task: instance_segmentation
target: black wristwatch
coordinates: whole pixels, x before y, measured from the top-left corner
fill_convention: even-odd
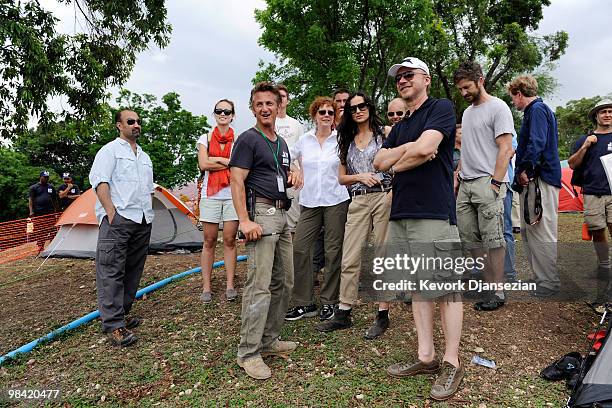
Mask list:
[[[500,188],[502,184],[503,183],[492,178],[491,179],[491,184],[497,186],[499,188]]]

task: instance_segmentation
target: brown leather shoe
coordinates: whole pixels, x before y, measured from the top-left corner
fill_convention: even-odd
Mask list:
[[[442,365],[442,369],[435,382],[431,390],[431,398],[435,400],[441,401],[449,399],[456,393],[465,374],[463,367],[461,364],[458,368],[445,360]]]
[[[122,347],[126,347],[136,342],[137,338],[131,331],[124,327],[116,329],[107,335],[113,345]]]
[[[412,363],[397,363],[392,365],[387,368],[387,373],[394,377],[404,377],[417,375],[422,374],[430,374],[437,373],[440,368],[439,362],[436,360],[431,361],[433,362],[425,363],[417,359],[417,361]]]
[[[269,367],[265,364],[261,356],[258,356],[245,360],[238,358],[237,361],[238,365],[245,370],[246,374],[255,379],[265,380],[271,377],[271,371]]]
[[[288,354],[293,351],[297,348],[297,343],[290,341],[286,341],[276,340],[270,347],[265,349],[261,352],[261,356],[264,357],[274,355],[284,357],[288,357]]]

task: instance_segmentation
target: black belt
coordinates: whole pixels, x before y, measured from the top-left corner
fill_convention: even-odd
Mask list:
[[[274,200],[264,197],[256,197],[256,203],[261,203],[265,204],[270,205],[278,209],[286,209],[287,207],[286,200]]]
[[[368,194],[372,193],[376,193],[387,192],[391,190],[391,187],[383,189],[379,190],[366,190],[360,189],[352,191],[350,194],[351,197],[359,196]]]

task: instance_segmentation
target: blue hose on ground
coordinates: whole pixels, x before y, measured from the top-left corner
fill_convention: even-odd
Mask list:
[[[94,311],[70,323],[55,330],[0,357],[0,365],[1,367],[4,363],[20,354],[30,353],[36,346],[53,340],[62,333],[69,331],[94,320],[99,317],[99,311]],[[150,285],[137,291],[136,297],[137,299],[170,283],[201,271],[201,267],[198,267],[172,276]],[[224,265],[224,261],[218,261],[213,264],[212,268],[217,268]],[[248,256],[242,255],[237,257],[237,262],[245,261]]]

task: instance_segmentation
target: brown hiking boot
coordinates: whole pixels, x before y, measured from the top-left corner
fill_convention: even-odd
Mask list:
[[[444,361],[442,365],[442,369],[435,382],[431,390],[431,398],[440,401],[446,400],[452,397],[457,391],[461,381],[465,374],[462,364],[458,367],[453,366],[450,362]]]
[[[297,348],[297,343],[290,341],[286,341],[276,340],[270,347],[265,349],[261,352],[261,356],[264,357],[274,355],[283,357],[287,358],[289,353],[293,351]]]
[[[116,329],[107,335],[113,345],[122,347],[126,347],[136,342],[137,338],[131,331],[124,327]]]
[[[392,376],[397,377],[404,377],[417,375],[422,374],[430,374],[437,373],[440,368],[439,362],[436,359],[429,363],[425,363],[417,359],[417,361],[412,363],[397,363],[392,365],[387,368],[387,373]]]
[[[238,357],[237,362],[240,367],[244,369],[247,375],[255,379],[263,380],[267,379],[271,377],[271,371],[269,367],[265,364],[261,356],[257,356],[246,360],[239,359]]]

